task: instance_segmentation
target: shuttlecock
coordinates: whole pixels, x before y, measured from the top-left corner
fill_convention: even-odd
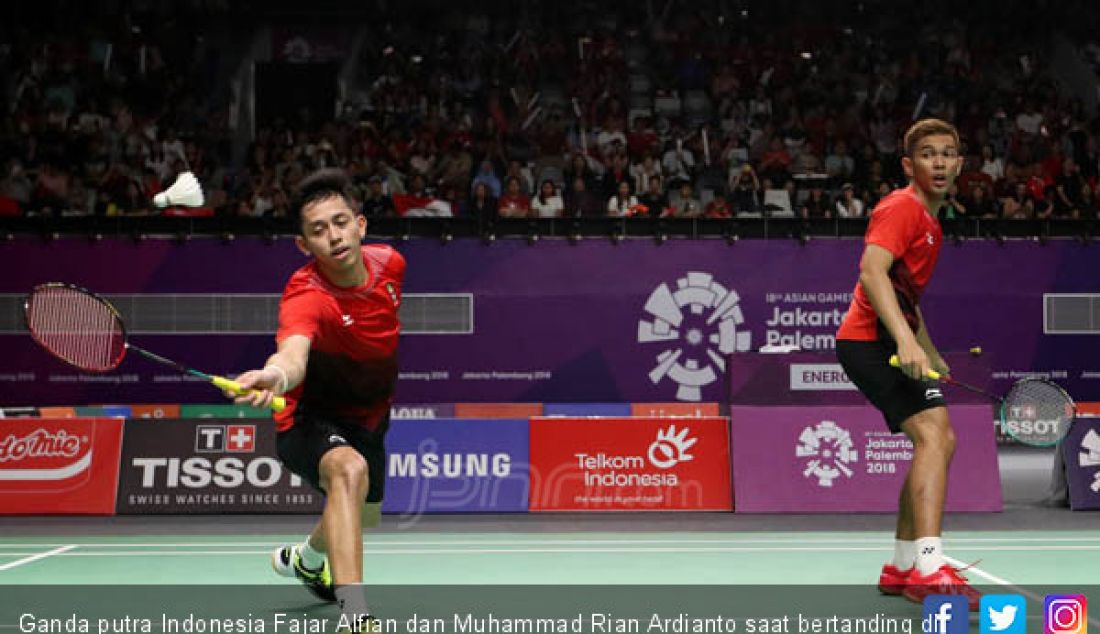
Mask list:
[[[201,187],[192,172],[183,172],[177,178],[174,184],[165,191],[155,195],[153,201],[158,208],[173,206],[198,207],[205,203]]]

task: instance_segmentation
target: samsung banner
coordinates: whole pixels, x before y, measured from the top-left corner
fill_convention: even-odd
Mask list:
[[[782,346],[831,355],[836,328],[850,302],[862,246],[860,240],[786,241],[742,241],[733,246],[718,240],[654,242],[585,240],[575,245],[562,241],[451,242],[416,240],[394,245],[408,258],[405,299],[421,296],[418,313],[405,316],[435,327],[402,337],[397,403],[500,402],[507,403],[725,402],[727,359],[766,346]],[[104,293],[162,297],[167,309],[201,315],[217,310],[221,300],[196,309],[189,296],[278,297],[288,276],[305,261],[289,241],[196,239],[182,246],[173,242],[65,239],[49,242],[21,238],[0,246],[5,273],[0,285],[9,313],[0,325],[4,359],[0,369],[0,406],[84,404],[102,402],[206,402],[218,397],[210,387],[138,358],[127,358],[117,372],[100,376],[80,375],[47,356],[21,330],[16,297],[42,281],[67,281]],[[1033,372],[1063,383],[1077,400],[1100,400],[1100,366],[1095,354],[1096,322],[1074,300],[1100,292],[1100,251],[1069,242],[997,244],[977,241],[946,246],[922,306],[934,340],[945,352],[982,346],[997,390]],[[207,371],[232,374],[261,364],[274,348],[273,333],[242,328],[229,335],[221,322],[211,318],[209,327],[186,334],[148,331],[132,336],[139,345]],[[811,388],[847,389],[841,379],[807,368]],[[261,275],[225,275],[245,262]],[[439,295],[454,299],[447,314],[430,299]],[[251,316],[225,313],[227,323]]]
[[[529,436],[527,420],[489,419],[443,419],[439,420],[394,420],[386,437],[387,459],[387,477],[383,512],[409,517],[427,513],[483,512],[527,512],[529,489]]]

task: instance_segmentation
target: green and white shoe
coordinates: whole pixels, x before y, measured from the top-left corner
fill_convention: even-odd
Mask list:
[[[336,602],[336,597],[330,569],[327,558],[319,570],[311,570],[305,567],[301,561],[299,550],[299,545],[287,545],[279,548],[272,552],[271,559],[273,570],[282,577],[296,578],[317,598],[327,602]]]

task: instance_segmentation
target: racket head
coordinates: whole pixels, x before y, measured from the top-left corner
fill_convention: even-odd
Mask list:
[[[1048,447],[1056,444],[1066,436],[1076,416],[1076,405],[1067,392],[1059,385],[1049,380],[1038,378],[1025,378],[1014,383],[1000,404],[1000,419],[1002,428],[1009,435],[1023,444],[1040,447]]]
[[[127,350],[125,326],[120,314],[109,302],[87,289],[67,283],[47,283],[35,287],[24,300],[24,324],[36,343],[56,358],[83,371],[93,373],[105,373],[115,369],[122,361]]]

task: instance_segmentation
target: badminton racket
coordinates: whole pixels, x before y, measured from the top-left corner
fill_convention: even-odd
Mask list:
[[[36,286],[25,300],[24,309],[25,324],[33,339],[43,348],[61,361],[88,373],[106,373],[118,368],[130,349],[148,359],[173,368],[180,372],[206,380],[225,391],[240,395],[254,392],[225,377],[204,373],[138,347],[128,342],[124,323],[120,314],[109,302],[92,292],[73,285],[61,283],[50,283]],[[275,397],[270,407],[275,411],[281,411],[287,405],[284,397]]]
[[[1058,443],[1068,432],[1076,416],[1076,405],[1067,392],[1058,384],[1042,378],[1024,378],[1015,382],[1003,396],[957,380],[950,376],[929,369],[926,378],[986,396],[999,406],[998,416],[1001,427],[1006,433],[1022,443],[1034,446],[1050,446]],[[894,368],[900,368],[900,361],[897,355],[891,355],[889,362]]]

